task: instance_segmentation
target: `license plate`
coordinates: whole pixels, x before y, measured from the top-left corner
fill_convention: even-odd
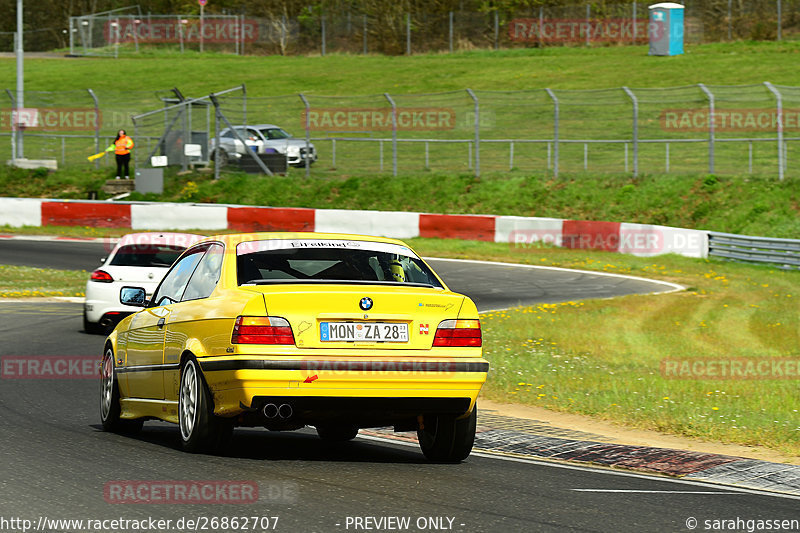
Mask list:
[[[361,322],[357,323],[351,322],[320,322],[320,339],[324,342],[338,341],[343,342],[363,341],[368,342],[408,342],[408,323],[403,323]]]

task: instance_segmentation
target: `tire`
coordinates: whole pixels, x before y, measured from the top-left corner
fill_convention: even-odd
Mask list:
[[[85,333],[92,334],[100,334],[104,333],[103,329],[99,323],[90,322],[85,311],[84,310],[83,317],[83,328]]]
[[[320,425],[315,427],[318,435],[322,440],[330,442],[343,442],[353,440],[358,434],[359,428],[354,425],[345,424],[341,425]]]
[[[101,394],[100,407],[101,423],[104,431],[128,434],[138,433],[142,428],[144,420],[140,419],[133,420],[120,418],[121,411],[119,387],[116,378],[116,374],[113,349],[109,346],[104,354],[101,369]]]
[[[179,390],[179,402],[178,413],[182,448],[189,453],[217,452],[227,444],[232,436],[233,428],[233,421],[213,415],[213,400],[195,359],[189,357],[182,366]]]
[[[229,158],[228,154],[225,149],[219,148],[212,154],[212,160],[214,161],[215,165],[219,165],[220,168],[227,166],[229,162]]]
[[[452,463],[459,462],[467,458],[471,452],[474,442],[477,418],[477,405],[470,414],[463,418],[458,418],[454,415],[425,415],[423,419],[423,428],[418,430],[418,437],[420,448],[427,459],[435,462]]]

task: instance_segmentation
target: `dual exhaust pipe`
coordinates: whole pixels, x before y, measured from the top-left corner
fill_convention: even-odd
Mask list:
[[[280,419],[287,420],[293,416],[293,409],[291,405],[284,403],[279,406],[273,403],[267,403],[263,409],[263,413],[267,419],[271,420],[279,417]]]

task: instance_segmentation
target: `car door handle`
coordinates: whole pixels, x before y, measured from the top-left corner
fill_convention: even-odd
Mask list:
[[[157,325],[159,329],[163,328],[165,324],[165,317],[164,319],[163,317],[158,320]]]

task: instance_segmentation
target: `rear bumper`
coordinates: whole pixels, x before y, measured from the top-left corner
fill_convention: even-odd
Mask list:
[[[337,360],[246,358],[238,357],[228,358],[201,358],[199,362],[215,401],[215,414],[228,417],[259,411],[265,404],[279,402],[292,404],[297,418],[308,423],[321,420],[338,419],[358,420],[365,424],[378,421],[387,424],[426,413],[443,413],[462,414],[470,411],[487,377],[489,363],[480,358],[399,358],[385,359],[357,357]]]

